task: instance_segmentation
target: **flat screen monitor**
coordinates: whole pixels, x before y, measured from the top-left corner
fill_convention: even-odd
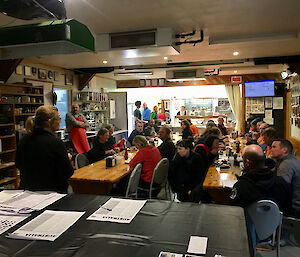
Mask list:
[[[274,80],[264,80],[260,81],[251,81],[245,82],[245,97],[257,97],[270,96],[274,96]]]

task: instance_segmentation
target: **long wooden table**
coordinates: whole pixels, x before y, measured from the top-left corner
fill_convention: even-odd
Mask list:
[[[74,192],[81,194],[86,194],[107,195],[111,190],[114,184],[120,181],[124,177],[130,173],[128,164],[125,164],[124,157],[119,164],[113,167],[106,167],[106,160],[104,159],[79,169],[75,171],[73,175],[69,180],[69,182],[72,187]]]
[[[228,170],[222,170],[218,171],[216,166],[211,166],[208,171],[205,180],[203,184],[203,189],[207,190],[215,202],[216,203],[224,204],[228,202],[231,189],[223,186],[223,181],[226,180],[237,180],[235,174],[240,175],[240,170],[238,167],[234,166],[232,167]]]

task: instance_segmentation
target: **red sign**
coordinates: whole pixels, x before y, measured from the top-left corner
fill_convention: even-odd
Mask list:
[[[234,83],[242,83],[242,76],[231,76],[231,82]]]

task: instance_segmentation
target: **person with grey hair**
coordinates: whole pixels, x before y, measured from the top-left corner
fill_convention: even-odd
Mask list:
[[[111,124],[106,124],[102,126],[105,128],[109,131],[109,136],[108,143],[111,147],[112,149],[115,147],[113,147],[116,143],[116,141],[114,137],[113,138],[114,126]]]
[[[232,190],[230,197],[231,203],[239,205],[245,207],[254,202],[259,200],[266,199],[272,200],[276,202],[281,210],[285,211],[290,209],[291,201],[291,192],[290,188],[288,184],[284,179],[280,177],[276,177],[275,175],[269,168],[265,168],[265,156],[260,146],[254,144],[245,147],[243,153],[243,160],[244,164],[243,175],[239,177]]]
[[[97,161],[101,160],[110,155],[115,154],[115,152],[112,148],[108,143],[109,135],[109,131],[105,128],[100,128],[100,130],[99,130],[96,138],[93,144],[93,148],[89,151],[86,154],[87,157],[90,163],[93,163]]]
[[[81,114],[79,113],[80,109],[78,104],[73,104],[72,107],[72,112],[68,112],[66,115],[65,119],[66,123],[66,128],[70,135],[70,137],[75,148],[78,153],[82,153],[86,152],[90,150],[90,147],[87,138],[85,129],[89,126],[88,122],[85,117]]]

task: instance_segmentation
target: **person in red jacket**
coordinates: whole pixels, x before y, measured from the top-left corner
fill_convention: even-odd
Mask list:
[[[139,136],[139,135],[134,138],[133,143],[139,150],[132,160],[131,160],[129,164],[131,169],[133,169],[136,164],[141,163],[142,165],[142,172],[141,174],[139,186],[143,188],[150,188],[150,185],[154,169],[159,161],[161,160],[161,155],[159,151],[156,147],[149,145],[145,137],[143,136]]]

